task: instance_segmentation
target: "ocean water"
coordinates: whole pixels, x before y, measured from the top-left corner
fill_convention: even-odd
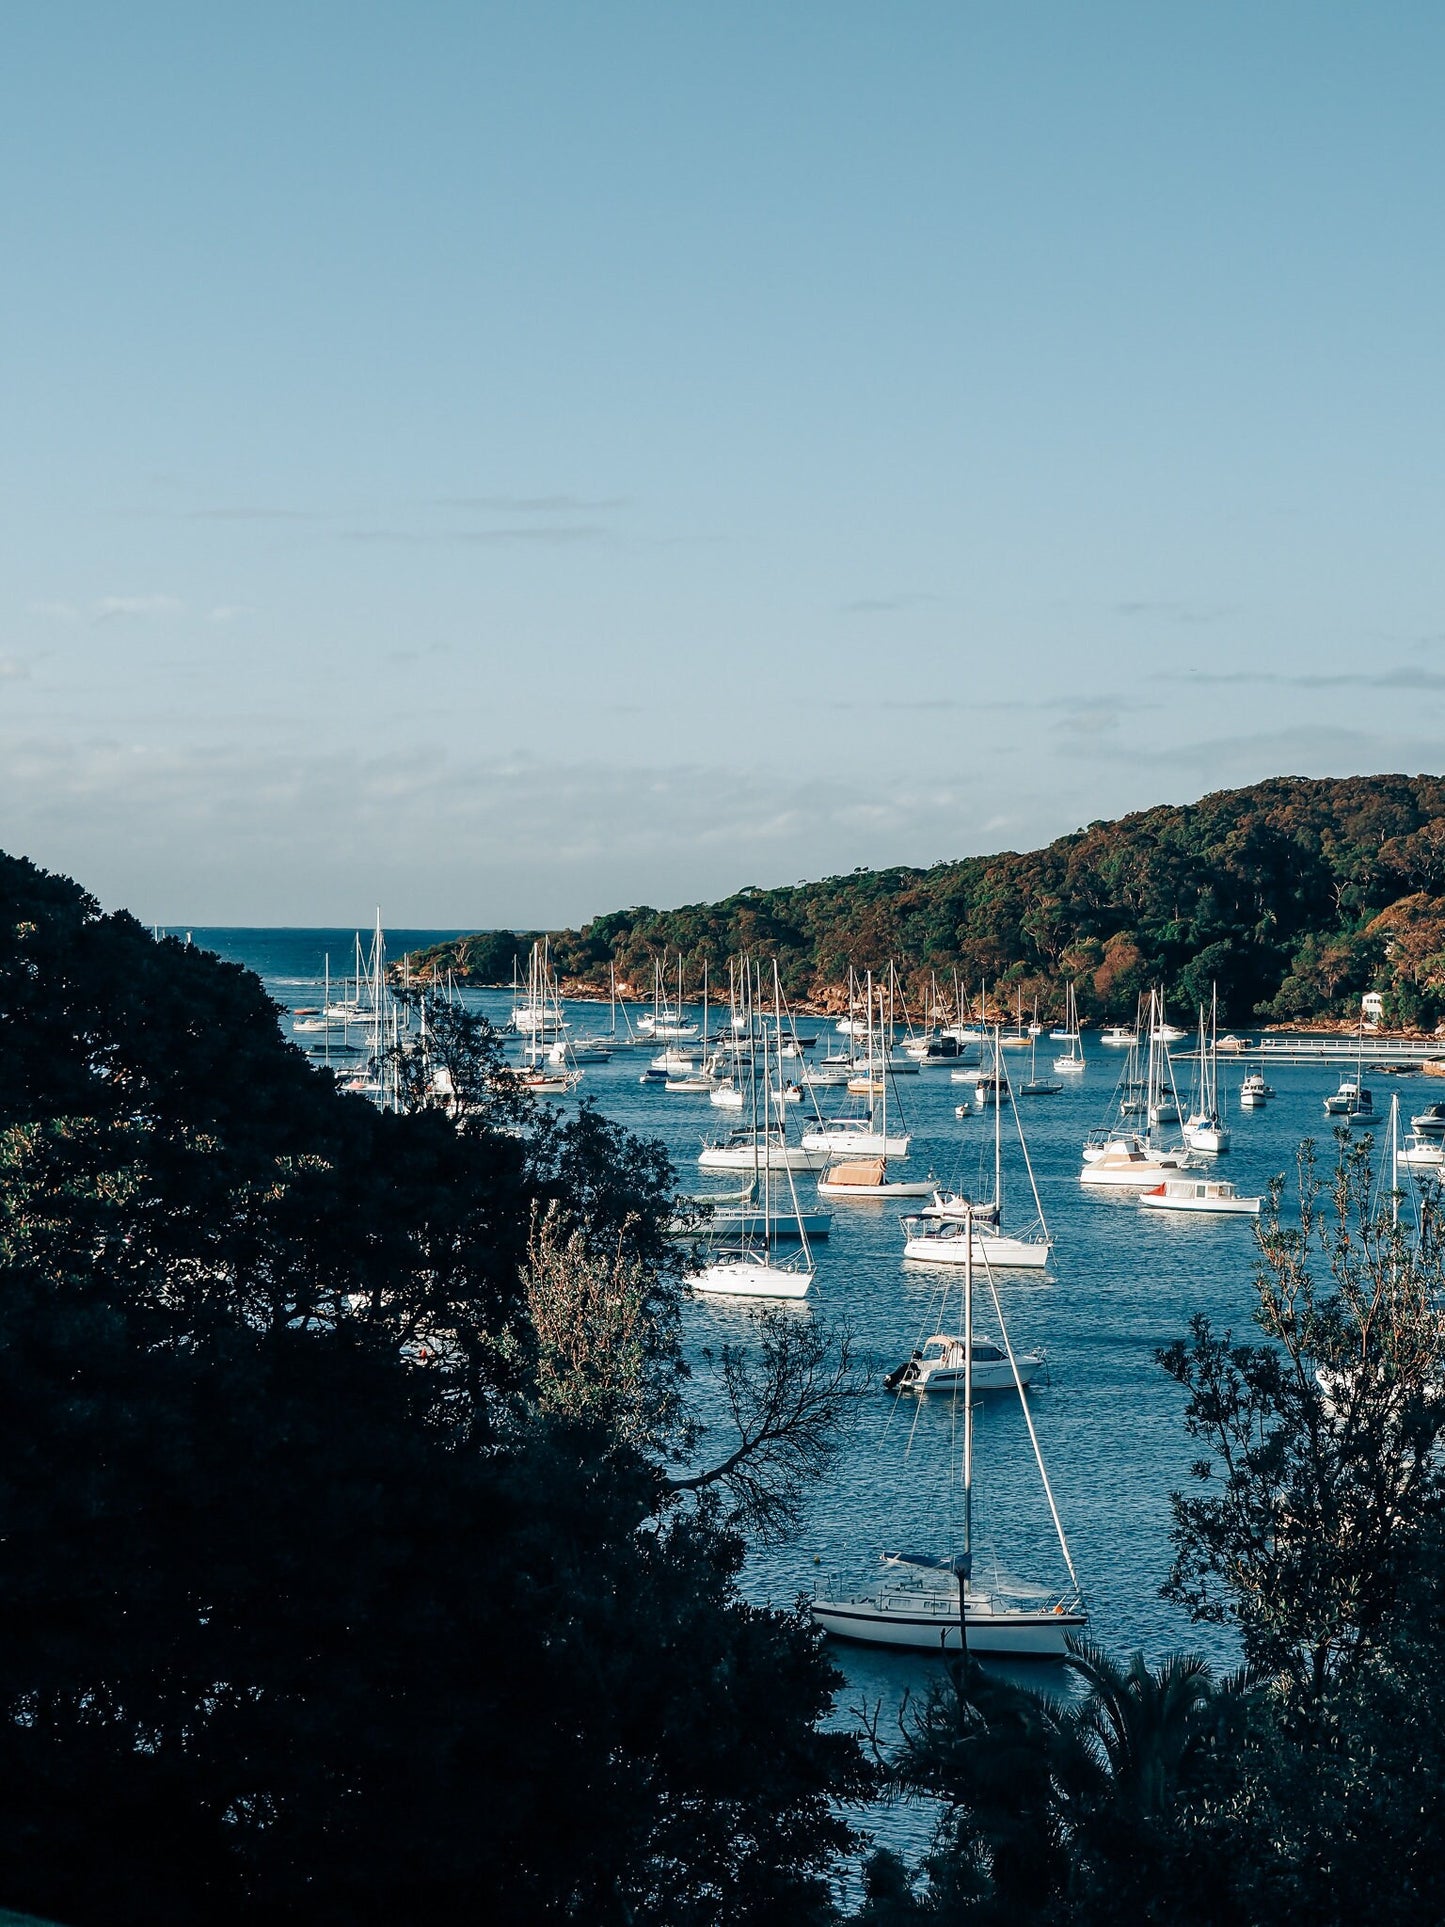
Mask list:
[[[1087,1071],[1056,1096],[1018,1100],[1055,1254],[1048,1274],[996,1273],[1002,1312],[1015,1348],[1045,1351],[1048,1376],[1031,1394],[1035,1423],[1095,1638],[1117,1654],[1198,1651],[1225,1668],[1238,1659],[1229,1633],[1196,1626],[1159,1595],[1170,1565],[1170,1491],[1186,1488],[1194,1452],[1181,1424],[1182,1396],[1157,1363],[1157,1350],[1184,1334],[1196,1310],[1244,1337],[1252,1335],[1253,1221],[1143,1212],[1132,1195],[1088,1192],[1078,1182],[1082,1138],[1106,1119],[1123,1055],[1086,1034]],[[951,1550],[960,1534],[960,1438],[952,1399],[895,1401],[880,1391],[864,1405],[791,1541],[750,1555],[744,1585],[756,1599],[789,1604],[823,1572],[867,1580],[883,1549]],[[880,1376],[932,1332],[960,1325],[958,1275],[903,1261],[898,1201],[835,1205],[831,1238],[817,1246],[817,1282],[797,1316],[845,1323]],[[1061,1586],[1067,1577],[1016,1397],[984,1399],[975,1424],[975,1539],[978,1563]],[[1232,1152],[1213,1161],[1241,1193],[1262,1193],[1275,1173],[1292,1172],[1300,1139],[1314,1136],[1326,1157],[1333,1150],[1322,1101],[1340,1075],[1327,1066],[1268,1066],[1277,1099],[1255,1113],[1239,1107],[1240,1063],[1221,1060],[1221,1103],[1234,1137]],[[953,1107],[973,1092],[941,1068],[898,1079],[900,1106],[914,1141],[906,1168],[987,1196],[992,1190],[993,1114],[956,1119]],[[632,1130],[665,1141],[685,1190],[710,1188],[695,1164],[702,1141],[732,1121],[702,1098],[670,1094],[639,1081],[649,1052],[625,1052],[586,1070],[579,1090]],[[285,1006],[314,1002],[321,957],[350,957],[352,932],[196,931],[194,940],[258,969],[272,995]],[[846,1679],[836,1717],[882,1700],[886,1711],[927,1686],[938,1660],[840,1645],[835,1654]],[[716,1413],[715,1378],[708,1354],[727,1341],[747,1342],[751,1317],[734,1303],[690,1301],[684,1331],[701,1410]],[[1022,1231],[1034,1209],[1008,1107],[1002,1118],[1005,1227]],[[925,1845],[931,1816],[907,1808],[871,1816],[874,1833],[912,1856]],[[1377,1102],[1398,1090],[1405,1113],[1429,1100],[1431,1079],[1374,1077]],[[607,1005],[568,1005],[574,1035],[607,1028]],[[512,1005],[509,993],[472,992],[467,999],[501,1024]],[[980,1336],[997,1336],[997,1318],[979,1279],[975,1323]],[[445,933],[408,932],[388,939],[391,955]],[[1034,1681],[1063,1683],[1061,1667],[1023,1668]],[[798,1022],[821,1040],[833,1038],[825,1019]],[[1029,1053],[1008,1052],[1012,1076],[1022,1078]],[[819,1092],[824,1111],[841,1107],[845,1092]],[[1041,1039],[1040,1076],[1059,1047]],[[799,1197],[809,1203],[814,1181],[798,1173]]]

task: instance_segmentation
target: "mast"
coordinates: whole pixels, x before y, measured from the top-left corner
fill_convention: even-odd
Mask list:
[[[965,1209],[964,1350],[964,1536],[963,1552],[954,1559],[954,1570],[957,1577],[960,1644],[966,1659],[968,1649],[966,1613],[972,1561],[972,1519],[971,1514],[972,1476],[973,1264],[973,1211],[970,1203]]]
[[[994,1207],[999,1213],[999,1223],[1001,1229],[1001,1110],[1002,1092],[1001,1087],[1002,1063],[999,1033],[996,1027],[994,1042],[995,1055],[994,1060],[995,1160],[995,1181],[993,1199]]]

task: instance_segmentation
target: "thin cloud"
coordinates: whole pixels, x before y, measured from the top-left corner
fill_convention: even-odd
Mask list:
[[[79,622],[82,613],[79,607],[67,601],[59,600],[37,600],[26,604],[26,613],[30,615],[48,620],[69,623]]]
[[[31,669],[29,662],[23,659],[9,656],[0,656],[0,681],[17,681],[30,679]]]
[[[167,617],[181,613],[184,605],[176,596],[165,594],[148,594],[136,596],[108,596],[99,599],[90,606],[91,621],[99,623],[120,619],[146,619]]]
[[[567,546],[610,540],[612,532],[600,525],[578,524],[444,531],[431,533],[399,528],[377,527],[350,528],[338,531],[342,540],[365,545],[426,546],[447,545],[500,546]]]
[[[891,595],[853,600],[843,605],[843,614],[869,615],[900,612],[912,608],[936,603],[941,599],[933,594],[922,592],[904,592]]]
[[[217,604],[208,611],[206,619],[209,623],[218,624],[231,623],[254,612],[249,605],[237,604]]]
[[[1199,685],[1224,686],[1264,685],[1302,689],[1379,688],[1394,690],[1422,690],[1445,689],[1445,671],[1400,665],[1378,671],[1320,672],[1287,673],[1245,669],[1224,671],[1162,671],[1158,679]]]
[[[591,498],[568,494],[530,496],[498,495],[440,497],[431,506],[454,510],[501,514],[591,514],[617,510],[630,505],[628,498],[618,497]]]
[[[229,507],[212,507],[186,511],[182,519],[195,520],[239,522],[289,522],[312,521],[320,519],[320,512],[283,507],[242,505]]]
[[[1233,605],[1197,602],[1186,600],[1167,600],[1133,599],[1117,602],[1114,606],[1115,613],[1128,618],[1147,618],[1187,624],[1203,624],[1216,622],[1238,612]]]

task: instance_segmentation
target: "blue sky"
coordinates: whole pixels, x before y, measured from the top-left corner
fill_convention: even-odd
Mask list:
[[[66,5],[12,11],[0,84],[0,331],[8,380],[0,458],[0,841],[161,922],[348,922],[526,925],[878,864],[1030,845],[1090,819],[1272,774],[1440,768],[1445,664],[1439,183],[1445,14],[1426,6],[668,5]]]

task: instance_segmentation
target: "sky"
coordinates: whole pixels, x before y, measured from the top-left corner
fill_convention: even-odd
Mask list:
[[[527,927],[869,867],[1033,846],[1088,821],[1265,777],[1441,769],[1445,695],[1445,276],[1440,209],[1445,12],[1436,6],[1068,4],[528,4],[32,4],[9,10],[0,80],[0,843],[159,923],[353,923]]]

